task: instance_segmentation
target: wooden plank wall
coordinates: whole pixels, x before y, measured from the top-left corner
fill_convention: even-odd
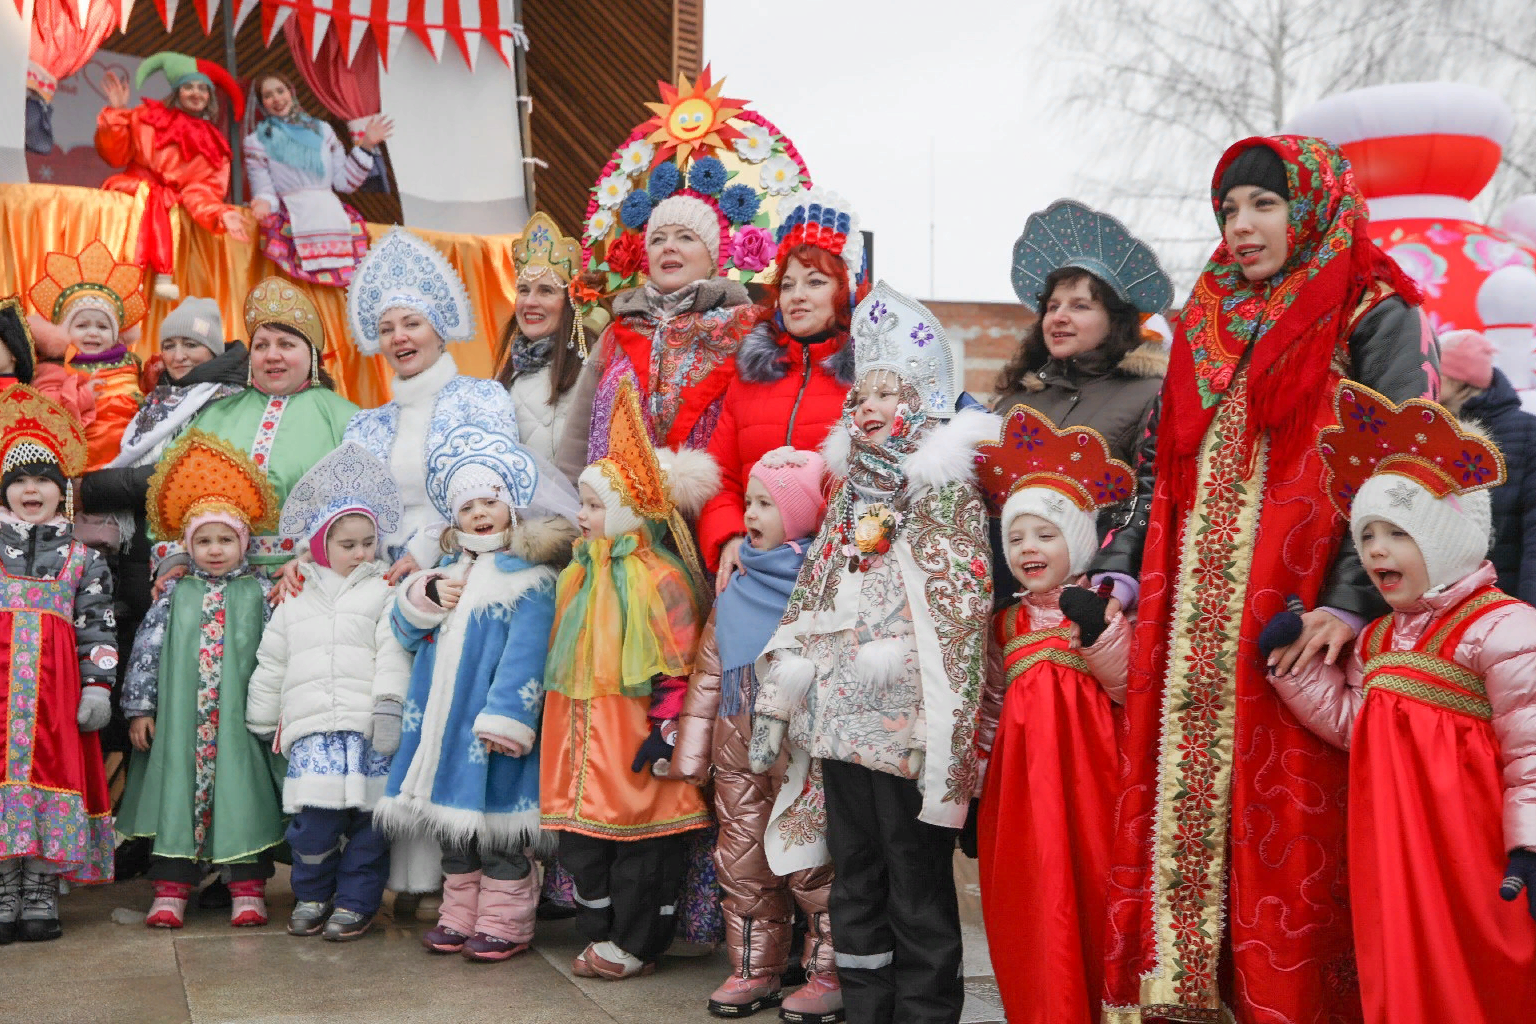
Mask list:
[[[181,4],[173,30],[168,34],[153,3],[135,3],[127,31],[111,34],[102,45],[103,49],[142,58],[168,49],[225,65],[222,22],[216,19],[212,34],[204,35],[192,3]],[[268,70],[283,74],[293,84],[306,111],[329,122],[343,140],[348,139],[346,122],[330,115],[308,87],[294,65],[283,32],[276,33],[270,48],[262,42],[259,11],[252,13],[236,36],[236,56],[241,86],[248,90],[252,76]],[[401,224],[400,200],[393,190],[393,176],[385,146],[385,166],[392,192],[356,192],[344,198],[370,222]],[[163,98],[169,91],[163,76],[155,76],[146,82],[146,93],[154,98]],[[455,52],[447,59],[459,59]],[[246,203],[245,196],[236,201]]]
[[[642,104],[658,98],[657,80],[674,81],[679,70],[695,76],[700,66],[703,0],[526,0],[521,15],[532,46],[526,58],[532,104],[530,154],[550,163],[535,172],[536,207],[549,213],[567,234],[581,233],[590,189],[603,165],[632,129],[651,114]]]

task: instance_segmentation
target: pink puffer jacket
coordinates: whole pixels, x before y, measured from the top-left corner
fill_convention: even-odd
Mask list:
[[[1492,709],[1492,724],[1499,746],[1504,792],[1503,827],[1506,850],[1521,847],[1536,849],[1536,608],[1517,603],[1488,613],[1469,626],[1454,654],[1454,660],[1483,679]],[[1324,740],[1347,751],[1356,719],[1364,702],[1362,646],[1367,631],[1362,632],[1344,665],[1326,665],[1317,657],[1302,673],[1270,679],[1278,694],[1307,727]],[[1395,612],[1393,650],[1410,650],[1437,619],[1479,588],[1494,584],[1497,576],[1491,562],[1484,561],[1478,569],[1441,593],[1425,597],[1408,610]]]

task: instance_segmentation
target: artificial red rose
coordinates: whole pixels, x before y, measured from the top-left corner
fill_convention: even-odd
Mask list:
[[[647,256],[645,244],[638,234],[631,232],[623,234],[608,245],[606,257],[610,270],[623,278],[628,278],[640,271],[645,264]]]
[[[970,564],[971,570],[976,577],[983,578],[988,574],[990,568],[987,562],[978,556],[973,558]]]

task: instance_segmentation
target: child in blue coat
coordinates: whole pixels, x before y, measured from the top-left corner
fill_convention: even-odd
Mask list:
[[[437,926],[422,937],[432,953],[461,953],[470,960],[501,962],[529,948],[539,891],[531,856],[539,835],[539,731],[544,667],[554,615],[554,585],[560,568],[569,560],[575,529],[565,518],[518,515],[533,502],[539,475],[533,458],[512,439],[474,426],[460,426],[428,458],[427,495],[451,526],[442,533],[440,565],[409,577],[391,616],[395,635],[415,657],[404,707],[379,706],[375,715],[400,715],[401,741],[374,821],[388,833],[433,835],[443,846],[443,902]]]

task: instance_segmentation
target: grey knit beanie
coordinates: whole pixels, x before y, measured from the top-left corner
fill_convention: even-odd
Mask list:
[[[203,345],[217,356],[225,351],[225,341],[221,313],[214,299],[188,296],[160,323],[159,338],[162,345],[169,338],[185,338]]]

